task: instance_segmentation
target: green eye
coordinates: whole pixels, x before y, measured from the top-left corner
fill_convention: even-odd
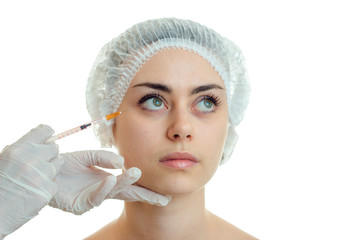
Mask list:
[[[143,102],[143,107],[149,110],[160,110],[166,108],[166,107],[162,99],[157,97],[152,97]]]
[[[203,112],[210,112],[214,110],[214,102],[210,99],[206,99],[206,98],[200,101],[195,105],[195,109],[198,111]]]
[[[210,100],[206,99],[202,101],[204,102],[203,103],[206,108],[210,108],[214,105],[213,104]]]
[[[161,100],[157,98],[153,98],[153,105],[157,107],[160,107],[162,105],[162,101]]]

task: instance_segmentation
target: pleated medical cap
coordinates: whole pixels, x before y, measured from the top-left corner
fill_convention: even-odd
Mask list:
[[[146,21],[136,24],[117,37],[113,39],[102,48],[95,61],[89,76],[86,92],[87,108],[92,119],[97,119],[117,111],[134,76],[145,62],[161,50],[170,49],[183,49],[196,53],[209,62],[223,80],[226,89],[229,112],[229,128],[221,163],[227,161],[230,157],[238,139],[235,128],[243,118],[245,110],[248,104],[250,88],[248,84],[244,58],[240,49],[232,42],[205,26],[192,21],[170,18],[163,18]],[[98,125],[94,129],[102,147],[111,147],[115,144],[112,130],[113,120],[106,123]]]

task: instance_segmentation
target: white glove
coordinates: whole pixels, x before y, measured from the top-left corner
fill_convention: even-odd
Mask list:
[[[102,203],[106,199],[120,199],[130,201],[144,201],[149,203],[163,206],[168,204],[170,197],[164,196],[143,188],[131,185],[140,179],[141,171],[137,168],[130,168],[118,176],[113,175],[96,167],[96,166],[104,168],[115,169],[120,169],[124,166],[124,161],[123,157],[108,151],[99,150],[97,151],[81,151],[77,152],[60,154],[59,157],[65,162],[58,174],[56,175],[55,180],[58,186],[58,192],[50,202],[49,205],[56,208],[79,215]]]
[[[62,164],[62,160],[58,159],[58,146],[54,143],[43,143],[55,132],[48,126],[44,125],[40,125],[33,129],[19,140],[11,145],[6,147],[0,154],[0,239],[13,232],[38,214],[41,209],[46,206],[57,190],[55,185],[53,179]]]

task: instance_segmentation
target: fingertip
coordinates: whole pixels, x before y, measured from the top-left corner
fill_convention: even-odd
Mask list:
[[[136,182],[140,179],[142,173],[140,169],[136,167],[132,167],[124,172],[118,176],[118,181],[121,180],[122,182],[126,182],[128,184],[132,184]]]
[[[142,172],[139,168],[135,167],[133,167],[125,171],[125,173],[133,178],[135,178],[139,179],[141,177],[142,173]]]
[[[161,198],[160,196],[158,203],[155,205],[160,206],[164,206],[169,205],[167,204],[171,201],[172,197],[170,196],[162,196]]]
[[[172,198],[171,196],[159,195],[157,198],[153,199],[149,199],[148,202],[149,204],[157,206],[163,207],[168,205]]]
[[[148,204],[162,207],[168,205],[172,198],[171,196],[165,195],[151,191],[142,187],[131,185],[126,189],[126,193],[127,197],[125,199],[118,195],[118,199],[122,199],[128,201],[139,201],[148,203]]]
[[[50,132],[54,133],[54,131],[51,126],[50,126],[46,124],[39,124],[39,126],[37,127],[41,128],[46,129]]]
[[[21,140],[26,141],[30,141],[36,143],[43,143],[54,134],[54,130],[49,126],[44,124],[41,124],[36,127],[32,129],[26,134],[21,138]]]
[[[46,140],[52,136],[55,132],[53,128],[52,129],[49,125],[43,124],[38,124],[40,125],[36,128],[34,129],[38,129],[44,134],[42,135],[46,136]]]

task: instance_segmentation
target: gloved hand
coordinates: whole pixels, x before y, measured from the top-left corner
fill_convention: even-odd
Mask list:
[[[49,205],[56,208],[79,215],[102,203],[106,198],[119,199],[129,201],[142,201],[158,205],[164,206],[170,201],[170,197],[164,196],[143,188],[132,185],[141,177],[141,171],[137,168],[130,168],[117,177],[96,167],[96,166],[104,168],[115,169],[120,169],[124,166],[124,161],[123,157],[108,151],[99,150],[97,151],[81,151],[77,152],[60,154],[59,158],[63,160],[64,164],[58,174],[56,175],[55,180],[58,186],[58,192],[50,202]]]
[[[33,129],[16,142],[11,145],[6,147],[0,154],[0,239],[13,232],[38,214],[41,209],[46,206],[57,190],[55,185],[53,179],[63,162],[58,157],[58,146],[54,143],[43,143],[55,132],[48,126],[44,125],[40,125]]]

